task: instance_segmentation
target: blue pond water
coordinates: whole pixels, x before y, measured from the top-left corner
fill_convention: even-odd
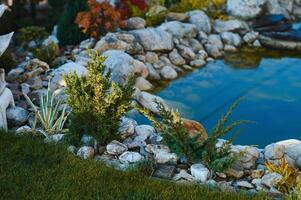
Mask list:
[[[191,73],[185,75],[178,79],[171,82],[163,89],[156,94],[169,101],[170,105],[178,109],[184,117],[196,120],[202,123],[209,133],[212,129],[219,118],[238,97],[244,97],[235,110],[229,121],[244,119],[253,121],[254,123],[242,125],[234,131],[239,131],[239,135],[234,143],[241,144],[256,145],[263,147],[268,144],[276,141],[293,138],[297,139],[301,139],[301,58],[286,57],[278,58],[260,57],[257,52],[257,57],[253,55],[253,59],[247,59],[248,54],[237,55],[226,57],[225,60],[219,60],[209,63],[203,68],[198,69]],[[140,122],[146,122],[144,118],[139,117]]]

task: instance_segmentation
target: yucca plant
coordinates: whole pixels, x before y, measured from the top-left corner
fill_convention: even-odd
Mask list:
[[[64,132],[64,130],[63,129],[69,115],[69,112],[66,111],[66,104],[63,108],[62,112],[59,115],[59,108],[62,104],[62,101],[55,98],[56,96],[53,91],[52,92],[50,88],[50,84],[49,82],[46,95],[41,95],[39,100],[40,104],[40,107],[36,106],[26,94],[24,94],[25,98],[35,113],[35,122],[34,129],[38,120],[40,122],[42,126],[44,131],[46,131],[46,134],[52,134]]]

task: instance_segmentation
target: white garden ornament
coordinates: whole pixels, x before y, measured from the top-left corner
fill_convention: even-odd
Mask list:
[[[0,68],[0,128],[7,129],[7,125],[6,110],[9,105],[14,106],[14,101],[12,93],[8,88],[6,88],[5,76],[5,72],[4,69]],[[0,36],[0,56],[4,53],[8,46],[11,39],[13,35],[13,32],[2,36]],[[1,18],[7,7],[5,5],[1,4],[0,7],[0,18]]]

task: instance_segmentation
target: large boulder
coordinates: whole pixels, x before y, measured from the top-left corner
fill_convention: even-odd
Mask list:
[[[203,11],[199,10],[195,10],[187,13],[188,17],[188,21],[196,26],[199,31],[202,31],[208,34],[211,32],[211,24],[210,19]]]
[[[214,28],[215,32],[219,33],[224,32],[239,32],[249,30],[249,28],[247,24],[243,21],[235,19],[233,20],[229,20],[225,21],[219,20],[215,20],[214,24]]]
[[[139,43],[143,46],[145,50],[150,51],[169,51],[173,49],[173,45],[172,36],[171,34],[163,30],[156,28],[146,28],[148,29],[143,29],[131,31],[129,33],[133,35]]]
[[[220,35],[222,39],[225,44],[230,45],[237,47],[241,45],[242,41],[242,40],[239,34],[230,32],[222,32],[224,33],[220,33],[222,34]]]
[[[75,73],[79,76],[83,76],[87,75],[88,71],[85,67],[77,63],[71,62],[70,62],[61,66],[54,70],[54,72],[53,77],[51,82],[52,86],[53,89],[57,89],[57,88],[66,86],[65,79],[64,81],[64,76],[69,74],[70,73]]]
[[[245,20],[252,19],[258,16],[262,13],[264,5],[265,5],[266,1],[267,0],[228,0],[227,3],[227,10],[228,14],[233,16],[241,18]]]
[[[129,76],[136,74],[142,75],[143,77],[147,77],[148,75],[148,71],[146,66],[141,62],[132,58],[131,56],[124,52],[116,50],[107,50],[109,51],[105,51],[102,55],[107,57],[104,64],[105,64],[107,70],[111,70],[111,79],[117,82],[118,83],[126,83],[128,79]]]
[[[135,100],[139,102],[142,106],[148,109],[152,112],[158,114],[159,111],[157,107],[159,105],[156,102],[156,101],[161,103],[166,107],[164,108],[168,109],[168,107],[164,100],[160,97],[146,92],[140,92],[140,93],[134,96]]]
[[[180,38],[187,37],[196,37],[197,33],[198,35],[198,30],[195,24],[182,23],[177,21],[170,21],[172,22],[167,22],[162,24],[162,25],[158,27],[160,29],[169,32],[174,37]]]

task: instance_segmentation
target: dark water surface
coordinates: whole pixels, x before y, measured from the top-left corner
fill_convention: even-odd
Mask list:
[[[253,121],[256,123],[246,124],[237,129],[240,133],[235,142],[239,144],[257,145],[261,147],[273,142],[286,139],[301,139],[301,59],[297,57],[295,53],[291,55],[283,52],[244,51],[238,54],[227,55],[224,59],[208,63],[205,67],[196,70],[173,81],[160,90],[157,94],[167,100],[173,107],[178,109],[184,117],[196,120],[202,123],[210,134],[212,129],[219,118],[238,97],[244,97],[234,112],[230,121],[244,119]],[[286,55],[279,58],[279,54]]]

